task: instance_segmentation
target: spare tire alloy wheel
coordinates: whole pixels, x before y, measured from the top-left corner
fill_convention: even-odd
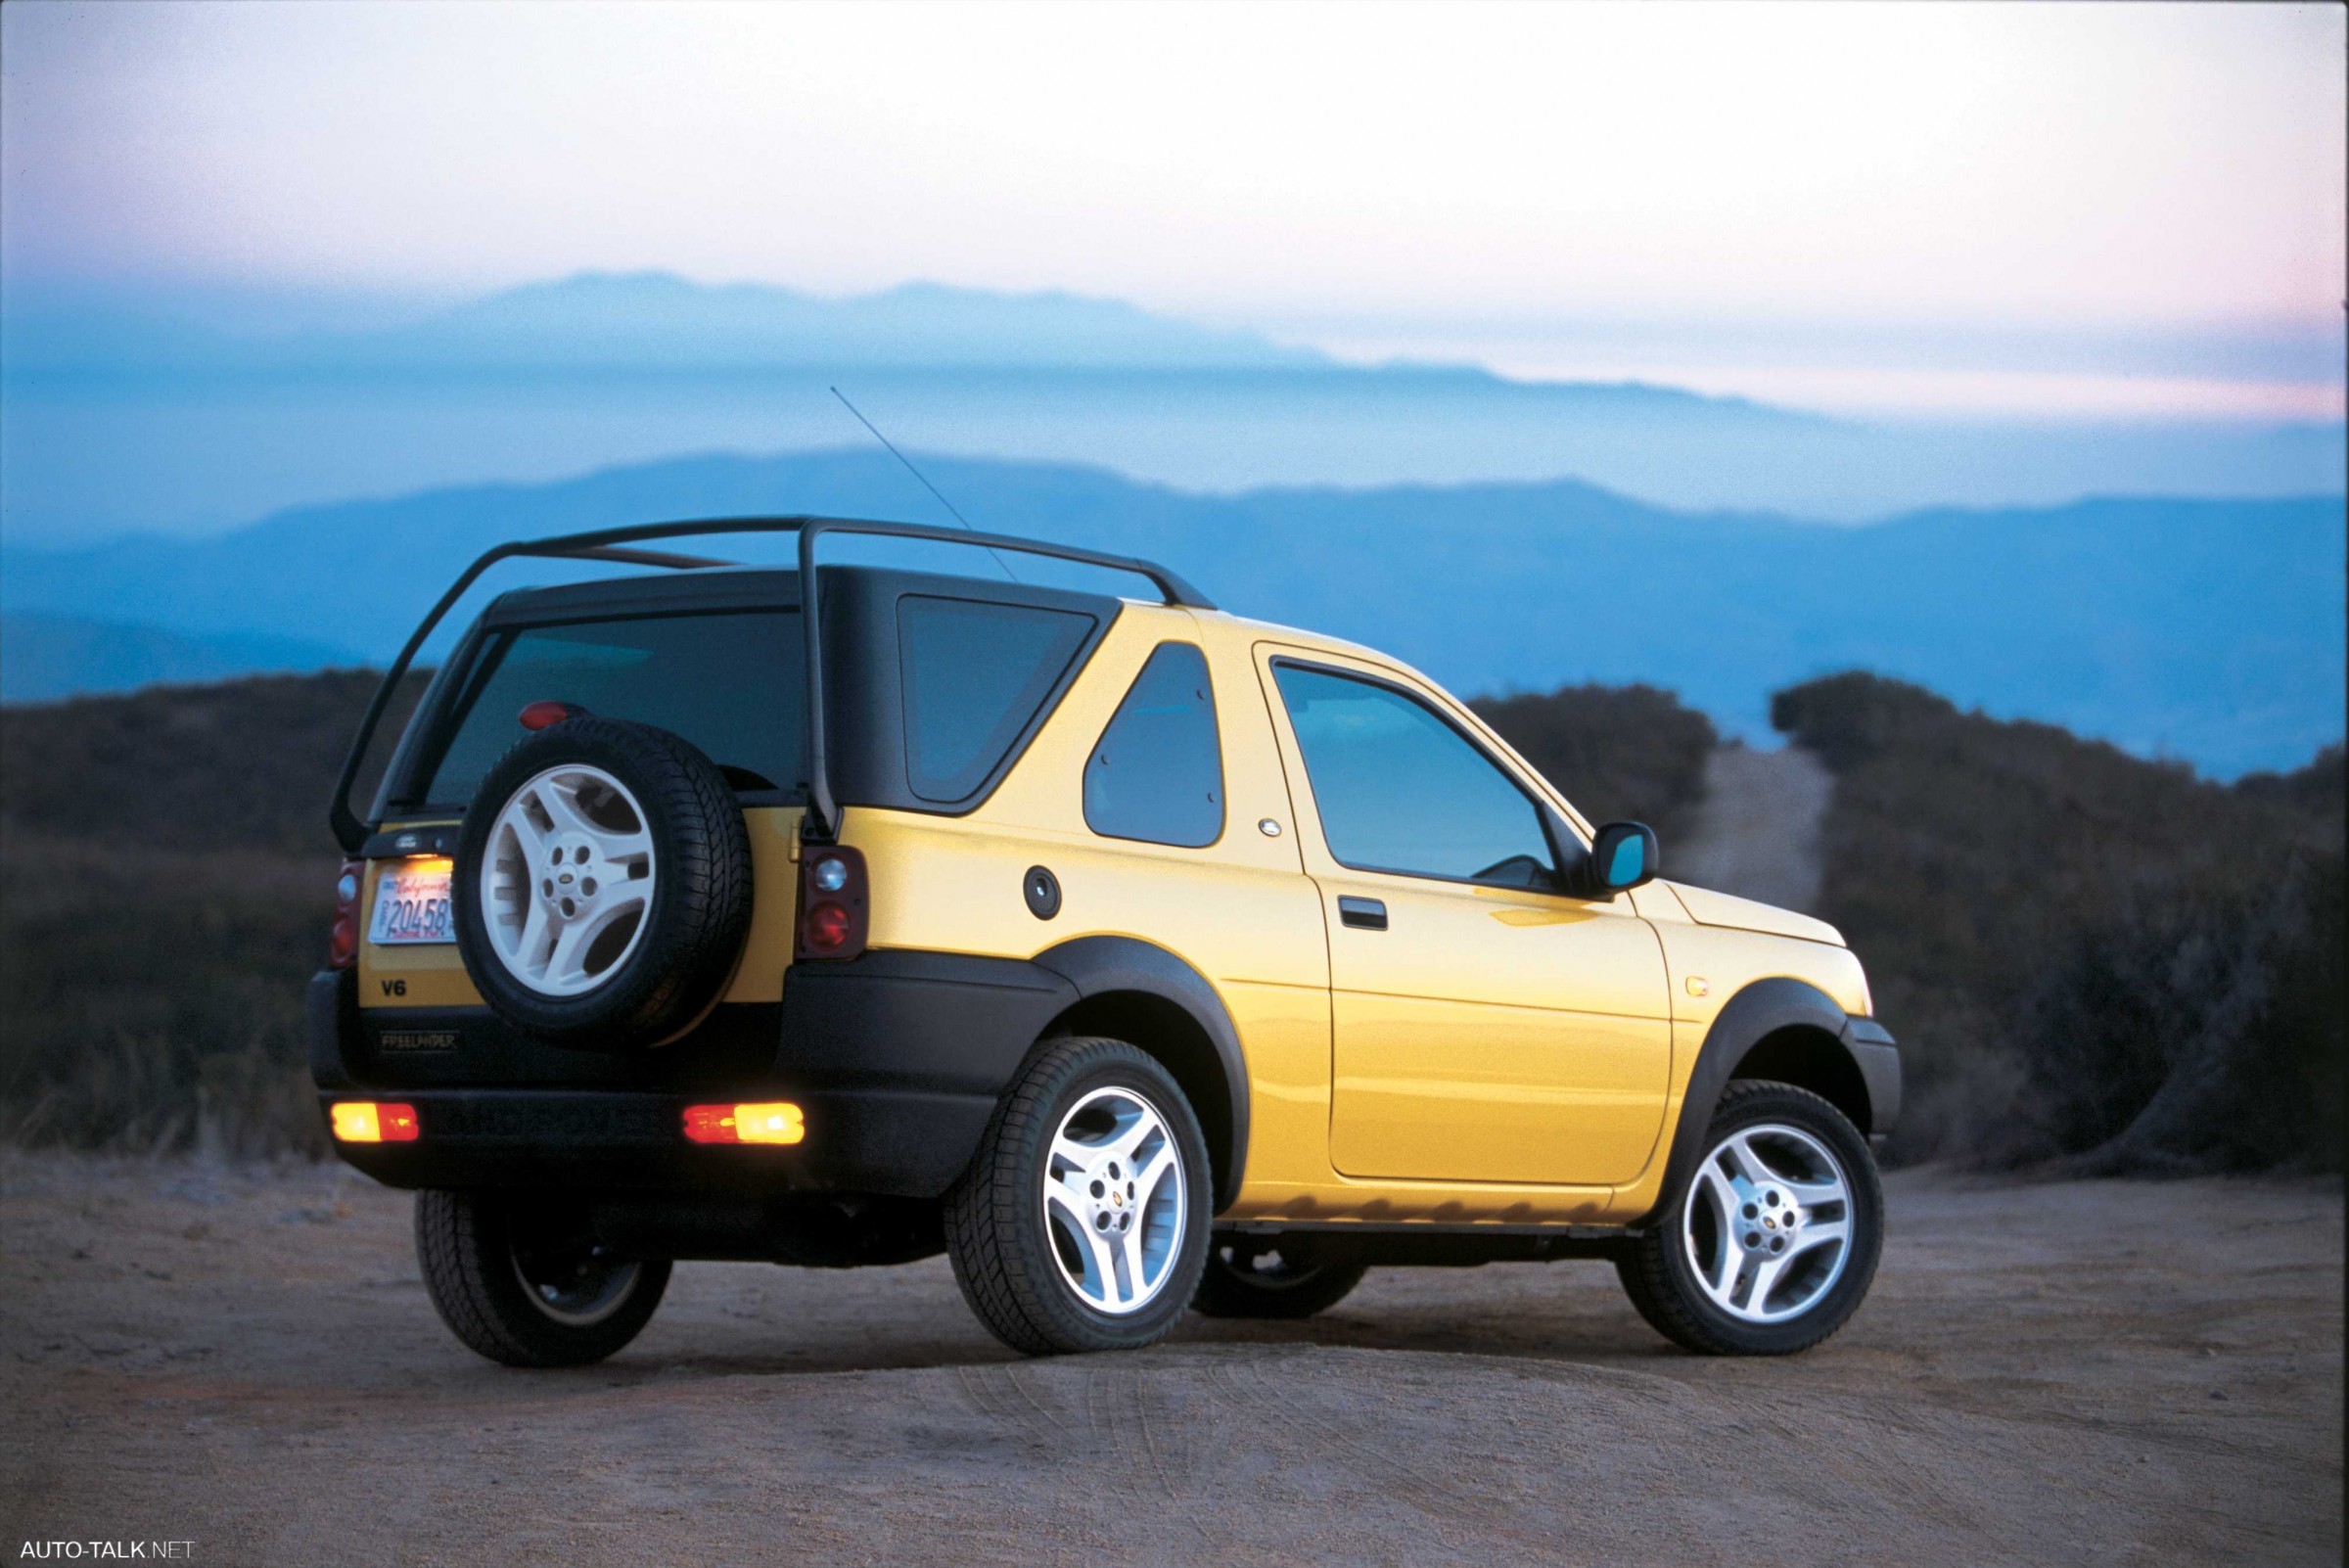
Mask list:
[[[601,767],[580,763],[547,769],[529,780],[509,799],[492,826],[478,890],[492,949],[507,971],[523,985],[546,996],[573,996],[593,989],[625,963],[641,943],[657,885],[659,866],[643,808],[624,784]]]
[[[584,715],[565,720],[521,740],[488,771],[460,834],[454,876],[456,936],[467,972],[485,1003],[509,1025],[548,1044],[615,1052],[664,1043],[690,1029],[715,1003],[743,952],[752,913],[753,882],[749,842],[739,802],[714,762],[668,730]]]

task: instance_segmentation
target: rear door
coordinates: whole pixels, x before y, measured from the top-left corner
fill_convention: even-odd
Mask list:
[[[1267,647],[1261,670],[1290,757],[1306,867],[1321,892],[1329,939],[1332,1010],[1331,1164],[1344,1176],[1520,1184],[1603,1184],[1632,1179],[1647,1163],[1661,1128],[1672,1045],[1661,945],[1626,899],[1584,900],[1553,891],[1553,853],[1534,796],[1446,701],[1392,672],[1350,659]]]

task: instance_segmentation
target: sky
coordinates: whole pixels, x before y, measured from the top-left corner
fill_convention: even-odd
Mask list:
[[[212,4],[16,0],[0,9],[0,263],[10,280],[422,302],[589,269],[659,269],[847,296],[920,278],[999,290],[1069,289],[1322,347],[1348,358],[1467,360],[1523,378],[1636,377],[1821,407],[1933,415],[2341,417],[2347,15],[2339,5],[1945,4],[1169,6]]]

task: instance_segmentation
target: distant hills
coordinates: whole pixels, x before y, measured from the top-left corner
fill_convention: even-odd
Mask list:
[[[1278,485],[1513,483],[1570,475],[1667,506],[1760,508],[1856,522],[1926,505],[2050,505],[2091,494],[2250,496],[2340,492],[2349,440],[2340,423],[1896,425],[1860,422],[1640,382],[1511,380],[1472,365],[1350,364],[1254,334],[1206,327],[1117,300],[918,285],[834,300],[762,284],[708,285],[652,274],[584,274],[399,316],[380,301],[230,306],[190,298],[99,291],[67,298],[13,279],[5,297],[0,540],[56,546],[132,532],[211,533],[290,506],[488,482],[543,483],[592,469],[710,451],[811,450],[865,438],[828,390],[838,384],[900,445],[978,456],[1094,465],[1185,489],[1229,492]]]
[[[1647,682],[1676,691],[1733,734],[1766,736],[1769,690],[1836,669],[1862,668],[1926,684],[2000,717],[2037,717],[2222,775],[2298,765],[2342,732],[2344,508],[2339,498],[2224,501],[2102,499],[2050,508],[1924,511],[1851,530],[1756,512],[1694,512],[1651,506],[1584,483],[1340,488],[1284,486],[1217,497],[1136,483],[1097,469],[927,456],[922,466],[976,525],[1164,558],[1234,612],[1316,627],[1393,650],[1464,693],[1544,689],[1570,681]],[[860,450],[763,458],[714,456],[621,467],[554,484],[458,486],[393,499],[290,510],[213,540],[126,541],[76,552],[9,551],[0,603],[9,615],[136,623],[190,639],[297,638],[311,650],[285,669],[387,658],[464,561],[495,540],[666,517],[801,510],[947,520],[886,453]],[[118,667],[93,663],[69,677],[88,689],[124,684]],[[507,583],[548,579],[564,568],[505,568]],[[985,557],[944,551],[961,571],[994,571]],[[14,658],[0,668],[8,697],[20,695]]]
[[[1331,362],[1317,351],[1275,345],[1257,335],[1210,329],[1115,300],[1056,292],[1011,294],[918,282],[868,295],[834,300],[766,284],[703,285],[665,272],[589,273],[504,290],[393,326],[361,330],[228,331],[125,299],[27,310],[12,332],[9,356],[19,370],[83,369],[335,373],[510,370],[715,371],[782,367],[960,367],[1157,370],[1327,368]]]
[[[0,612],[0,700],[19,702],[53,700],[90,691],[123,691],[155,685],[206,682],[262,671],[308,670],[362,662],[352,651],[308,638],[247,633],[192,634],[142,624],[33,613]]]

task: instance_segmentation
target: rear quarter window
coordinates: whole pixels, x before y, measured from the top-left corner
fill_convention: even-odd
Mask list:
[[[598,715],[641,722],[675,732],[716,762],[738,790],[805,792],[805,655],[797,611],[766,610],[584,621],[508,629],[492,634],[452,705],[453,726],[409,797],[412,805],[465,806],[496,760],[526,735],[518,715],[531,701],[569,702]]]
[[[907,786],[919,800],[950,806],[966,801],[984,785],[1055,690],[1096,625],[1092,617],[1081,613],[906,594],[898,607]]]
[[[1172,641],[1158,647],[1144,665],[1087,761],[1083,792],[1084,818],[1092,831],[1103,836],[1191,848],[1211,846],[1222,835],[1224,812],[1219,731],[1208,667],[1198,647]]]

